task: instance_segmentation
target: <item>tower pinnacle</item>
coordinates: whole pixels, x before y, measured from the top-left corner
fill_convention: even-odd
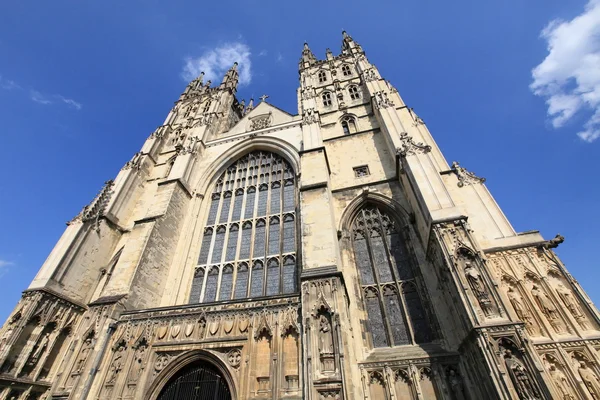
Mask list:
[[[310,49],[308,45],[309,44],[305,42],[303,48],[301,62],[300,60],[299,67],[300,69],[309,67],[312,65],[316,62],[316,58]]]
[[[342,48],[342,52],[345,54],[356,54],[363,53],[362,47],[352,39],[352,37],[344,30],[342,33],[343,39]]]
[[[230,88],[234,91],[236,91],[237,86],[239,79],[239,75],[237,71],[238,63],[234,62],[233,66],[227,71],[223,79],[221,86],[222,86],[226,88]]]

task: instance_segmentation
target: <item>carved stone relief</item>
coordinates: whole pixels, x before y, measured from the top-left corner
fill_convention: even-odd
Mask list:
[[[539,309],[546,317],[550,324],[557,333],[565,333],[567,330],[557,309],[549,298],[543,290],[537,284],[533,283],[530,292]]]

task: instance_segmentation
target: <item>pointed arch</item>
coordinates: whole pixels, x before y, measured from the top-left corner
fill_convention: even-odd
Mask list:
[[[349,243],[354,255],[354,260],[358,273],[367,315],[367,325],[373,347],[381,347],[428,343],[433,339],[430,321],[423,305],[424,299],[419,288],[416,260],[409,250],[410,239],[394,214],[386,207],[377,202],[367,201],[357,208],[351,221]]]
[[[222,359],[208,350],[192,350],[184,353],[168,363],[166,367],[159,372],[149,387],[144,396],[144,400],[157,400],[161,392],[171,379],[181,371],[195,363],[205,363],[215,368],[224,379],[231,393],[231,399],[238,399],[238,381],[230,369]]]

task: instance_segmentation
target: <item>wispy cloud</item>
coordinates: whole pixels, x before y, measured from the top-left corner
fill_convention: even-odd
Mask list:
[[[21,88],[15,81],[8,79],[3,78],[0,74],[0,87],[3,89],[8,90],[19,89]]]
[[[266,50],[261,50],[259,54],[257,55],[260,56],[264,56],[268,55],[268,51]]]
[[[13,80],[7,79],[0,75],[0,88],[7,90],[15,90],[27,93],[30,100],[36,103],[44,105],[50,105],[58,103],[65,104],[70,107],[77,110],[81,110],[82,104],[72,99],[62,96],[64,95],[57,94],[47,95],[33,88],[25,89],[23,87]]]
[[[30,89],[30,99],[35,102],[40,104],[47,105],[52,104],[52,101],[51,101],[38,91],[32,89],[31,91]]]
[[[5,275],[8,271],[9,267],[15,265],[13,262],[11,262],[4,260],[0,259],[0,278]]]
[[[82,104],[72,99],[66,98],[61,95],[55,95],[56,98],[66,104],[72,108],[79,110],[82,108]]]
[[[548,114],[555,129],[563,126],[576,114],[583,111],[587,111],[591,113],[577,134],[581,139],[587,142],[592,142],[600,137],[600,0],[589,0],[583,13],[568,21],[558,20],[551,21],[541,33],[541,37],[547,41],[549,54],[541,63],[532,70],[533,82],[530,87],[534,94],[545,98],[548,109]]]
[[[181,76],[184,80],[189,81],[197,77],[201,71],[205,73],[204,80],[210,80],[215,83],[219,83],[227,70],[236,62],[238,62],[239,82],[241,86],[250,84],[252,77],[250,48],[245,44],[241,42],[233,42],[224,44],[208,50],[198,57],[188,57],[185,62]]]
[[[278,53],[276,59],[277,62],[282,62],[283,58],[282,54],[280,53]]]

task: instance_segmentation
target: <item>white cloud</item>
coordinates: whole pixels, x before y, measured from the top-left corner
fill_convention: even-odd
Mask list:
[[[533,82],[530,87],[534,94],[545,98],[552,124],[556,128],[562,127],[576,114],[581,111],[587,111],[592,114],[583,125],[582,130],[577,134],[583,141],[592,142],[600,137],[600,0],[589,0],[583,13],[568,21],[557,20],[551,21],[541,33],[541,37],[547,41],[549,54],[541,63],[532,70]]]
[[[0,86],[2,89],[9,90],[16,89],[20,89],[20,87],[15,81],[8,79],[3,78],[0,74]]]
[[[280,53],[278,53],[276,59],[277,62],[282,62],[283,58],[282,54]]]
[[[224,44],[215,48],[206,51],[199,57],[188,57],[185,61],[182,73],[182,78],[189,82],[197,77],[201,71],[205,73],[204,77],[205,81],[210,80],[215,84],[220,83],[226,71],[231,68],[234,62],[238,62],[239,82],[241,86],[250,84],[252,78],[251,63],[250,57],[251,55],[250,49],[247,45],[240,42],[233,42]]]
[[[13,264],[15,263],[0,259],[0,278],[4,275],[5,275],[8,270],[9,267],[15,265]]]
[[[268,51],[266,50],[261,50],[259,54],[257,55],[260,56],[264,56],[268,55]]]
[[[40,104],[47,105],[52,104],[52,101],[50,100],[45,96],[41,93],[37,91],[32,89],[31,91],[30,89],[30,99],[35,102]]]
[[[81,110],[82,106],[82,104],[72,99],[66,98],[61,95],[56,95],[55,97],[59,99],[61,101],[73,108],[78,109],[76,110]]]

